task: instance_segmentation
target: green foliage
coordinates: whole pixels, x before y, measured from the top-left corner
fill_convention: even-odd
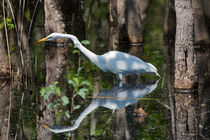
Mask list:
[[[49,103],[47,107],[50,108],[56,108],[58,106],[62,106],[60,105],[66,106],[70,103],[68,97],[66,96],[61,96],[61,90],[59,86],[58,87],[59,82],[54,82],[54,83],[48,86],[46,86],[40,89],[42,90],[40,90],[41,96],[45,99],[43,100],[48,100],[50,95],[56,95],[58,97],[57,101]],[[70,115],[69,111],[65,111],[64,113],[68,119],[69,117],[70,119]],[[59,112],[63,112],[62,110]]]
[[[40,90],[41,96],[43,96],[44,100],[47,100],[48,98],[51,94],[55,94],[59,96],[61,96],[61,92],[60,87],[57,86],[58,82],[54,82],[54,83],[48,86],[46,86],[40,89],[42,90]]]
[[[30,16],[31,18],[30,14],[30,10],[26,10],[25,13],[25,17],[30,23],[31,19]]]
[[[81,43],[85,45],[90,45],[90,41],[88,40],[82,40]]]
[[[67,96],[62,96],[61,99],[63,105],[66,106],[68,103],[69,105],[69,100]]]
[[[88,81],[84,80],[82,76],[79,76],[75,74],[76,75],[71,75],[73,76],[72,79],[73,80],[68,80],[68,82],[74,89],[75,94],[73,95],[74,97],[78,95],[84,99],[86,99],[86,95],[88,94],[90,86],[91,85]]]
[[[6,25],[9,30],[14,29],[14,24],[12,22],[12,18],[6,18],[6,20],[3,20],[0,24],[0,28],[3,29],[5,25]]]

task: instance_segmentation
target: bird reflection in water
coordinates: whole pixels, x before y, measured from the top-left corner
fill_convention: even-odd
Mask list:
[[[103,90],[98,96],[93,99],[89,105],[80,115],[75,122],[76,123],[72,126],[49,126],[45,124],[43,124],[43,128],[44,127],[55,133],[59,133],[72,131],[78,128],[80,124],[86,116],[97,108],[101,106],[110,109],[114,110],[115,109],[119,109],[135,103],[141,98],[143,98],[146,94],[150,93],[157,87],[158,81],[156,81],[149,84],[141,84],[131,85],[127,84],[122,86],[116,86],[112,88],[109,90]]]

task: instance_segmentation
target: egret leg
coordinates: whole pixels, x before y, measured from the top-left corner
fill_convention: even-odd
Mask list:
[[[118,74],[118,80],[121,81],[123,80],[123,75],[122,74]]]
[[[122,87],[123,85],[123,84],[122,80],[120,80],[118,85],[120,86],[118,87]]]

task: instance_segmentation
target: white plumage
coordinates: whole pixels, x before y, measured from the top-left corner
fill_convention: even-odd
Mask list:
[[[107,72],[109,71],[117,75],[120,80],[122,80],[122,77],[125,75],[135,74],[137,75],[141,73],[156,74],[158,77],[159,75],[156,68],[156,67],[149,63],[147,63],[140,59],[134,56],[123,52],[117,51],[110,51],[102,55],[97,55],[90,51],[82,45],[78,39],[74,35],[57,33],[53,33],[48,36],[47,37],[40,40],[38,42],[48,41],[53,40],[57,38],[67,38],[73,41],[73,42],[80,51],[85,55],[102,70],[105,72]]]

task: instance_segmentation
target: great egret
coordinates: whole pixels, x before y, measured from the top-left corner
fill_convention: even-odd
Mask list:
[[[147,63],[138,58],[134,56],[123,52],[117,51],[110,51],[102,55],[97,55],[90,51],[82,45],[75,35],[67,34],[57,33],[53,33],[38,41],[38,43],[46,41],[50,41],[59,38],[67,38],[71,40],[72,40],[76,47],[104,72],[110,71],[111,72],[118,75],[118,78],[122,81],[123,76],[131,74],[139,75],[141,73],[155,74],[160,77],[157,71],[156,67],[149,63]]]

